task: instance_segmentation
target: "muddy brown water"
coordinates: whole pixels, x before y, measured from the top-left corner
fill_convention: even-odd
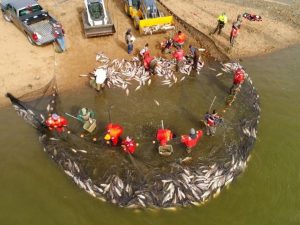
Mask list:
[[[19,118],[11,107],[2,109],[0,113],[1,117],[0,138],[1,145],[0,154],[0,176],[1,180],[0,193],[1,200],[0,207],[0,224],[109,224],[247,224],[299,224],[299,171],[298,160],[299,156],[298,147],[300,143],[297,132],[300,128],[300,124],[297,119],[300,111],[299,102],[299,78],[298,73],[300,69],[298,61],[300,45],[268,56],[249,59],[245,59],[243,63],[258,89],[261,99],[262,116],[259,128],[259,138],[252,152],[252,157],[245,172],[227,189],[222,191],[220,196],[200,207],[192,207],[171,212],[155,210],[136,211],[119,208],[108,203],[104,203],[91,197],[81,190],[59,170],[55,164],[47,157],[37,139],[36,131]],[[183,84],[168,90],[158,87],[157,95],[147,95],[147,91],[151,91],[152,86],[140,92],[133,93],[127,98],[124,92],[118,90],[98,96],[88,89],[78,90],[75,94],[62,96],[65,111],[74,110],[74,101],[77,107],[84,105],[90,107],[97,105],[96,112],[102,127],[107,123],[108,119],[106,108],[113,103],[106,100],[117,99],[126,103],[126,108],[115,106],[111,112],[112,120],[120,123],[126,128],[125,133],[138,137],[141,130],[138,125],[132,125],[126,121],[144,118],[143,123],[155,127],[160,126],[160,120],[163,119],[165,126],[173,127],[169,124],[179,124],[173,128],[180,133],[184,133],[199,120],[199,116],[205,112],[213,97],[217,94],[216,108],[222,107],[222,97],[229,86],[225,78],[220,78],[221,82],[216,86],[209,83],[212,79],[204,79],[200,76],[194,80],[190,79]],[[135,103],[141,96],[148,102],[154,102],[145,108],[139,102],[140,110],[135,110]],[[199,150],[204,149],[203,145],[211,141],[205,137],[199,146]],[[205,69],[202,76],[208,76],[215,73]],[[179,111],[172,112],[162,109],[165,108],[175,108]],[[160,102],[160,107],[155,106],[154,98]],[[202,85],[210,85],[211,88],[201,88]],[[95,97],[85,99],[90,93]],[[202,156],[210,152],[202,151]],[[231,113],[227,111],[226,116],[230,117]],[[178,112],[182,117],[175,116]],[[197,84],[197,88],[191,87]]]

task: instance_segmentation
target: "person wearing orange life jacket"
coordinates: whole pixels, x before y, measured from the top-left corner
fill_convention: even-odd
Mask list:
[[[231,88],[230,89],[230,94],[234,94],[240,87],[244,81],[245,77],[245,73],[243,69],[242,68],[238,68],[235,72],[234,75],[233,84]]]
[[[181,143],[183,143],[186,147],[187,154],[191,152],[193,147],[195,147],[198,142],[202,136],[203,135],[203,131],[201,130],[195,131],[195,129],[193,128],[191,128],[190,133],[189,135],[182,135],[181,138]]]
[[[186,36],[182,31],[178,31],[178,32],[173,38],[173,45],[176,47],[182,47],[184,44],[186,40]]]
[[[49,130],[55,130],[60,133],[60,132],[64,131],[64,127],[66,127],[68,123],[66,119],[65,118],[54,113],[45,121],[47,122],[45,122]]]
[[[160,143],[160,146],[164,146],[168,144],[166,143],[177,136],[170,131],[172,130],[166,129],[158,129],[156,137],[157,141],[161,142]]]
[[[106,130],[106,136],[105,134],[104,138],[107,142],[112,144],[113,146],[117,146],[121,140],[121,136],[123,132],[123,128],[119,125],[117,124],[113,124],[111,123],[107,125]]]
[[[132,154],[135,152],[137,145],[137,143],[132,139],[128,136],[127,136],[125,140],[123,140],[121,146],[123,149],[125,153]]]

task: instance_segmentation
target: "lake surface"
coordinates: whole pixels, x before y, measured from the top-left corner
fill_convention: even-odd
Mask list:
[[[198,224],[235,224],[239,225],[266,224],[300,224],[300,194],[298,190],[300,183],[299,162],[298,164],[300,140],[299,136],[300,124],[298,117],[300,113],[300,79],[299,75],[300,67],[299,59],[300,55],[300,45],[268,56],[245,59],[242,63],[246,70],[250,74],[259,93],[262,111],[257,142],[251,154],[251,159],[245,172],[216,198],[199,207],[190,207],[170,212],[165,210],[155,210],[138,211],[119,208],[109,203],[105,203],[91,197],[80,189],[58,169],[55,163],[43,152],[34,129],[25,123],[15,112],[12,108],[0,109],[0,141],[1,145],[0,154],[0,225],[51,225],[55,224],[60,225],[125,224]],[[206,96],[208,103],[212,99],[214,91]]]

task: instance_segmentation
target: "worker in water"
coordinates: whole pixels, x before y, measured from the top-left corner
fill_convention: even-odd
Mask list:
[[[85,108],[80,109],[77,115],[77,119],[83,123],[88,122],[90,119],[94,119],[95,117],[95,113],[90,109],[83,107]]]
[[[100,90],[103,90],[105,86],[105,84],[108,78],[107,77],[107,68],[102,68],[104,67],[100,68],[99,68],[94,71],[94,77],[91,77],[90,84],[92,87],[96,89],[96,91],[100,92]]]
[[[63,131],[64,131],[64,129],[67,125],[68,123],[66,119],[65,118],[54,113],[45,121],[47,122],[45,122],[49,130],[55,130],[60,133]]]
[[[125,152],[129,154],[133,154],[135,152],[137,145],[137,144],[133,139],[128,136],[127,136],[125,140],[122,141],[121,147],[123,148],[124,152]]]
[[[110,143],[114,146],[117,146],[121,141],[121,136],[123,132],[123,128],[119,125],[117,124],[113,124],[111,123],[107,125],[106,130],[106,136],[105,134],[104,139],[108,142],[106,143]]]
[[[202,136],[203,134],[202,130],[195,131],[195,129],[193,128],[191,128],[190,133],[189,135],[182,135],[181,137],[181,141],[186,147],[187,154],[191,152],[193,147],[195,147],[198,142]]]
[[[225,12],[223,12],[217,19],[218,24],[217,25],[214,31],[209,34],[215,34],[218,30],[218,35],[220,35],[221,31],[224,27],[227,22],[227,20],[228,20]]]
[[[175,59],[176,59],[177,65],[176,69],[178,72],[179,68],[183,65],[184,54],[185,56],[183,49],[181,47],[177,47],[175,52],[172,53],[174,54],[172,54]]]
[[[173,38],[173,44],[175,47],[179,47],[182,48],[186,40],[186,36],[182,31],[178,31],[178,32]]]
[[[158,129],[156,137],[157,141],[159,141],[160,145],[161,146],[163,146],[167,145],[167,142],[176,137],[177,136],[170,131],[172,130],[166,129]]]
[[[200,53],[199,49],[191,45],[189,45],[190,54],[192,58],[193,62],[193,69],[196,70],[197,70],[198,66],[199,63],[201,67],[202,65],[203,67],[204,62],[201,59]]]
[[[241,86],[244,81],[245,77],[245,72],[242,68],[238,68],[235,72],[234,75],[233,84],[231,88],[230,89],[230,94],[234,94],[239,90]]]
[[[149,54],[150,56],[150,52],[148,43],[146,43],[144,47],[140,52],[140,55],[141,59],[144,59],[144,55]]]
[[[132,33],[131,30],[132,29],[128,29],[126,33],[125,34],[125,41],[127,45],[127,50],[128,54],[131,54],[133,50],[133,44],[135,40],[135,38]]]
[[[167,54],[171,53],[171,49],[173,42],[174,41],[170,38],[166,40],[161,43],[161,47],[162,53]]]
[[[145,52],[143,62],[145,70],[150,71],[152,74],[155,70],[155,68],[157,64],[157,60],[153,57],[151,56],[149,51],[147,52]]]
[[[215,135],[217,126],[223,123],[223,118],[217,114],[216,110],[212,110],[214,111],[211,113],[207,112],[204,117],[204,121],[206,128],[206,135],[210,136],[214,136]]]

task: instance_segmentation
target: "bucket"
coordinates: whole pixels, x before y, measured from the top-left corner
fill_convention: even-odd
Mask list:
[[[90,120],[84,123],[83,128],[85,130],[89,132],[90,133],[91,133],[95,130],[96,126],[96,119],[90,119]]]
[[[158,151],[160,155],[165,156],[169,156],[173,153],[173,149],[172,145],[165,145],[163,146],[159,146]]]

